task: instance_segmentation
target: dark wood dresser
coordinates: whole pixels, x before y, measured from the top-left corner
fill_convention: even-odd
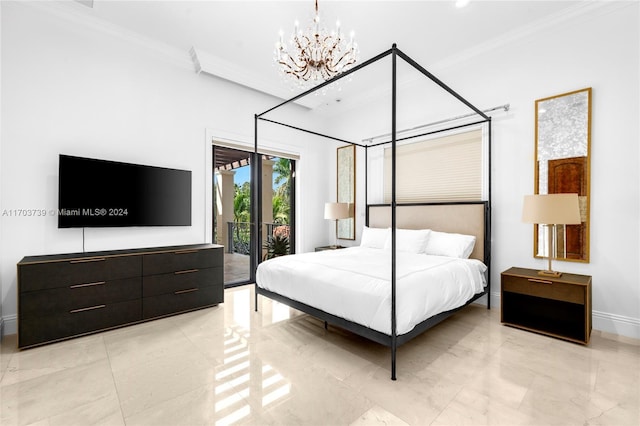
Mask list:
[[[216,305],[224,301],[223,246],[208,244],[193,245],[25,257],[17,265],[18,289],[18,348],[25,348],[192,310]]]

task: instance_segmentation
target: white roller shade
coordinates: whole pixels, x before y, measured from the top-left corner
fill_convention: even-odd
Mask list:
[[[396,146],[396,199],[398,203],[439,201],[476,201],[482,199],[482,129],[470,131],[449,136]],[[387,204],[391,201],[391,148],[385,148],[384,169],[384,199]]]

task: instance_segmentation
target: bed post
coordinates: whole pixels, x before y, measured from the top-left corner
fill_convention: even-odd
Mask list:
[[[488,197],[487,210],[485,213],[485,245],[484,252],[485,254],[484,258],[487,269],[487,310],[491,308],[491,246],[491,189],[492,185],[491,178],[491,172],[492,168],[491,159],[492,131],[492,122],[491,117],[488,117],[488,169],[487,173],[488,185]]]
[[[256,313],[258,310],[258,288],[257,281],[255,278],[255,272],[257,269],[258,262],[256,258],[260,256],[259,255],[260,251],[257,251],[254,256],[250,256],[250,261],[251,275],[253,275],[254,281],[254,294],[255,298],[254,303],[254,309]],[[257,156],[258,148],[258,115],[254,113],[254,160]],[[252,174],[251,178],[254,179],[256,174],[256,168],[257,164],[253,164],[255,165],[250,169]],[[252,205],[252,215],[255,214],[258,208]],[[258,238],[257,233],[258,228],[257,225],[255,230],[254,228],[254,238]],[[254,216],[253,218],[254,224],[257,223],[257,218]],[[262,189],[258,189],[254,191],[259,193]],[[255,244],[254,248],[259,244]]]
[[[391,233],[392,237],[391,258],[391,354],[391,379],[396,381],[396,361],[397,341],[396,318],[396,217],[396,94],[396,70],[397,48],[395,42],[392,47],[392,120],[391,124],[392,128],[392,155],[391,172],[392,180],[391,187],[392,191],[391,208]]]
[[[368,197],[368,144],[364,146],[365,154],[365,174],[364,181],[365,179],[364,192],[364,196],[365,204],[364,202],[365,210],[365,225],[369,227],[369,218]]]

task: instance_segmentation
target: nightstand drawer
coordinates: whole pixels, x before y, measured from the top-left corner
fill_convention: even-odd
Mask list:
[[[529,278],[509,276],[502,276],[502,283],[503,291],[522,294],[573,303],[581,304],[585,304],[585,292],[583,287],[553,281],[543,278]]]

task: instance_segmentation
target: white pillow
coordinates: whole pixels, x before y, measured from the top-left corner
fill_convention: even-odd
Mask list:
[[[425,248],[424,253],[430,255],[435,255],[462,258],[467,260],[473,250],[476,240],[475,236],[452,233],[448,233],[435,231],[432,230],[430,234]]]
[[[364,225],[362,233],[360,246],[363,247],[376,248],[380,249],[384,248],[386,240],[390,235],[390,228],[370,228]]]
[[[400,229],[396,229],[396,251],[415,253],[423,253],[429,239],[431,230],[426,229],[420,230]],[[389,237],[385,244],[385,249],[391,249],[391,236],[389,232]]]

